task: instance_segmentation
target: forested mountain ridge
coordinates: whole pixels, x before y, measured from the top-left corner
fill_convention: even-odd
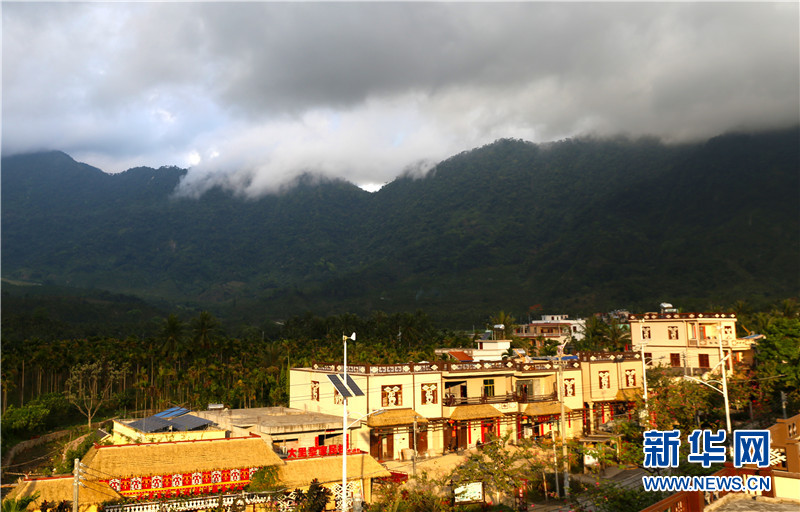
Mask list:
[[[55,151],[2,158],[2,277],[98,289],[212,309],[222,317],[255,323],[311,310],[318,314],[425,309],[434,319],[465,327],[502,308],[521,315],[533,304],[577,314],[622,307],[640,310],[667,299],[697,309],[743,300],[766,300],[797,295],[800,281],[798,210],[800,171],[800,131],[793,129],[760,133],[723,135],[701,144],[664,145],[653,139],[573,139],[543,145],[508,139],[450,157],[423,177],[402,176],[372,195],[345,181],[302,178],[282,193],[248,201],[216,188],[197,199],[175,197],[173,191],[186,170],[137,168],[112,176]]]

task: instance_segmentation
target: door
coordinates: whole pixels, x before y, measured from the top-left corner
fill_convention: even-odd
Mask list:
[[[393,439],[394,435],[392,431],[379,431],[373,430],[370,434],[370,455],[379,460],[391,460],[394,458],[393,443]]]
[[[469,427],[467,423],[458,422],[459,427],[458,428],[458,449],[466,449],[468,445],[468,429]]]
[[[427,427],[418,427],[416,435],[416,443],[417,455],[426,453],[428,449],[428,436]]]
[[[497,427],[498,425],[494,419],[490,419],[486,420],[481,420],[481,442],[485,443],[490,441],[490,434],[497,435]]]
[[[525,380],[523,381],[517,381],[516,391],[518,399],[518,401],[524,403],[528,402],[528,398],[532,393],[532,380]]]
[[[449,452],[455,451],[457,447],[457,430],[455,425],[453,423],[452,425],[448,423],[444,427],[443,433],[444,451]]]
[[[446,424],[443,432],[444,450],[446,452],[451,452],[462,449],[466,449],[468,444],[468,428],[466,424],[461,422],[455,422],[454,424]]]

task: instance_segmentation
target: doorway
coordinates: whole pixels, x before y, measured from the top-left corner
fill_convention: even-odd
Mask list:
[[[373,430],[370,433],[370,455],[379,460],[394,460],[394,434],[392,430],[387,431]]]

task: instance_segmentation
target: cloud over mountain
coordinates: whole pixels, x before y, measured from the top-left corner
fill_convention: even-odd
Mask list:
[[[313,171],[363,184],[387,182],[408,168],[507,136],[540,142],[587,133],[655,135],[673,141],[700,139],[729,129],[795,125],[800,117],[798,9],[797,3],[483,3],[253,3],[10,3],[3,6],[3,153],[55,147],[110,172],[138,165],[192,166],[184,187],[197,191],[217,182],[252,197],[276,188],[303,172]]]

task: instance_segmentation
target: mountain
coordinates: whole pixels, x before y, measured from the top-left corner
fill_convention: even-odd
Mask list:
[[[450,157],[423,177],[402,176],[372,195],[347,182],[303,176],[281,193],[250,201],[216,188],[197,199],[175,197],[173,191],[187,171],[173,167],[137,168],[112,176],[57,151],[2,158],[2,277],[77,287],[91,287],[189,307],[208,308],[226,319],[254,323],[309,311],[319,314],[423,309],[449,325],[470,326],[501,308],[522,317],[532,305],[575,314],[618,308],[651,310],[664,299],[688,308],[703,308],[745,300],[757,302],[797,295],[800,282],[798,208],[800,172],[800,128],[768,132],[727,134],[697,144],[665,145],[654,139],[571,139],[545,144],[506,139]]]

